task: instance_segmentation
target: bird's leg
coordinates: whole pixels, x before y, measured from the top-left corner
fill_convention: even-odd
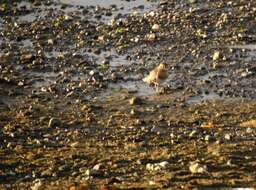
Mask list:
[[[155,85],[156,92],[159,92],[159,84],[156,82],[154,82],[154,87]]]

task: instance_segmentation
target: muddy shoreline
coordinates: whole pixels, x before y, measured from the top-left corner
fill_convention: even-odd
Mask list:
[[[255,142],[256,128],[256,46],[255,29],[256,3],[248,0],[207,2],[199,0],[169,1],[120,1],[110,4],[85,4],[66,4],[65,0],[57,1],[0,1],[0,189],[99,189],[103,190],[126,189],[217,189],[235,187],[256,187],[256,146]],[[168,77],[159,90],[143,82],[142,78],[161,62],[166,62],[168,71]]]

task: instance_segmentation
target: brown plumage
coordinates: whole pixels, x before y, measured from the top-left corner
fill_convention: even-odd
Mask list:
[[[143,77],[143,81],[149,84],[150,85],[154,84],[152,85],[158,86],[167,79],[168,76],[167,72],[166,65],[165,63],[161,63],[149,73],[149,75],[144,78]]]

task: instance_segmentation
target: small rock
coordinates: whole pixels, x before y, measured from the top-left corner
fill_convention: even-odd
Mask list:
[[[90,169],[86,170],[85,174],[88,176],[97,177],[102,175],[101,171],[99,170]]]
[[[103,65],[109,65],[110,63],[111,62],[107,59],[104,59],[102,62]]]
[[[98,163],[100,164],[96,164],[93,168],[93,170],[100,170],[100,169],[102,166],[102,164]]]
[[[198,161],[194,161],[196,162],[191,162],[189,168],[190,172],[194,174],[195,173],[201,174],[206,173],[207,173],[207,166],[205,165],[200,164]]]
[[[155,17],[155,15],[156,15],[154,11],[151,11],[146,15],[150,17]]]
[[[226,164],[229,166],[232,166],[232,161],[229,159]]]
[[[27,53],[22,55],[21,54],[20,60],[22,64],[28,63],[32,62],[35,58],[35,56],[31,53]]]
[[[145,36],[146,40],[150,41],[154,41],[156,38],[156,34],[152,33],[150,34],[148,34]]]
[[[160,30],[160,26],[158,24],[154,24],[152,27],[152,30],[155,31],[159,31]]]
[[[40,179],[37,179],[33,182],[35,183],[31,186],[31,190],[39,190],[42,185],[42,183]]]
[[[151,180],[149,181],[149,185],[156,185],[156,182]]]
[[[158,165],[162,167],[164,170],[166,168],[169,163],[170,162],[164,161],[162,163],[161,161]]]
[[[79,143],[80,142],[73,142],[75,143],[71,143],[70,146],[74,148],[77,147],[78,147]]]
[[[98,41],[103,42],[105,42],[106,38],[103,34],[102,36],[100,36],[98,37]]]
[[[48,39],[47,43],[48,41],[48,45],[53,45],[54,44],[53,39]]]
[[[217,61],[220,57],[220,52],[219,51],[215,51],[212,58],[214,60],[212,61]]]
[[[151,164],[151,163],[146,164],[146,169],[150,171],[157,171],[161,170],[166,169],[166,168],[169,163],[170,162],[164,161],[163,162]]]
[[[193,138],[196,137],[197,133],[196,129],[195,131],[194,129],[189,135],[189,137]]]
[[[42,177],[47,177],[52,176],[52,172],[53,173],[51,169],[46,169],[48,170],[43,171],[41,174]]]
[[[215,139],[210,135],[206,135],[204,139],[206,140],[204,141],[211,141]]]
[[[94,76],[96,73],[96,71],[95,70],[91,70],[89,73],[90,76]]]
[[[147,164],[146,165],[146,169],[150,171],[154,171],[154,164],[149,163]]]
[[[114,82],[116,82],[118,78],[118,75],[116,73],[112,73],[111,76],[111,80]]]
[[[155,133],[159,135],[163,135],[167,133],[165,132],[167,132],[165,128],[157,126],[154,125],[151,129],[150,131],[153,133]]]
[[[52,118],[49,120],[48,127],[56,127],[61,126],[61,121],[57,118]]]
[[[98,55],[102,52],[101,51],[99,48],[96,48],[92,49],[92,52],[97,55]]]
[[[246,129],[247,134],[248,133],[252,133],[253,131],[253,129],[249,127],[249,128]]]
[[[214,128],[215,127],[213,123],[214,122],[207,122],[209,123],[205,123],[200,126],[203,128]]]
[[[141,40],[137,37],[136,37],[131,40],[136,43],[137,43]]]
[[[133,97],[129,100],[129,104],[132,105],[137,105],[141,103],[141,99],[137,97]]]
[[[136,113],[137,112],[133,109],[131,109],[130,113],[131,115],[135,115]]]
[[[225,134],[224,139],[227,140],[231,140],[231,138],[230,134]]]

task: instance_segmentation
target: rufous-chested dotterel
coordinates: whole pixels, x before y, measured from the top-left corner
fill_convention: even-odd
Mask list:
[[[149,75],[144,78],[143,77],[143,81],[149,84],[150,85],[154,84],[152,85],[158,86],[167,79],[168,76],[167,72],[166,65],[165,63],[161,63],[149,73]]]

